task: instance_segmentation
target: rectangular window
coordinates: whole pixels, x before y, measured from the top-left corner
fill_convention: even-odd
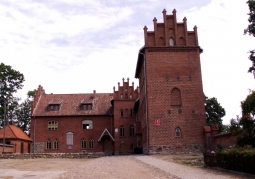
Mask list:
[[[81,110],[92,110],[92,104],[82,104],[81,106]]]
[[[133,117],[134,116],[134,112],[133,109],[130,109],[130,116]]]
[[[59,111],[60,107],[60,105],[58,104],[51,105],[51,103],[48,107],[48,110],[51,111]]]
[[[48,130],[57,130],[58,128],[58,122],[56,121],[48,121]]]

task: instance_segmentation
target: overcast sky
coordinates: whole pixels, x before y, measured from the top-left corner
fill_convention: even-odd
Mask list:
[[[247,72],[252,63],[248,59],[248,51],[254,49],[255,44],[254,37],[247,35],[243,35],[243,30],[248,26],[248,7],[245,0],[195,0],[191,1],[181,0],[125,0],[121,1],[113,0],[45,0],[41,1],[31,0],[22,1],[8,0],[0,0],[0,61],[23,73],[25,77],[24,88],[17,94],[24,99],[28,90],[36,89],[41,84],[47,93],[92,93],[95,89],[98,93],[113,92],[113,87],[124,78],[130,77],[130,82],[134,81],[137,87],[138,81],[134,78],[138,51],[144,44],[143,27],[146,25],[150,31],[154,30],[152,21],[155,16],[159,22],[163,22],[163,9],[167,9],[167,14],[172,14],[173,9],[177,9],[177,19],[180,23],[186,15],[189,30],[193,30],[195,24],[198,28],[199,45],[205,50],[201,55],[201,63],[204,93],[209,97],[216,97],[226,111],[224,119],[225,124],[229,123],[229,120],[237,115],[241,115],[240,103],[249,93],[249,89],[254,90],[255,81],[253,75]]]

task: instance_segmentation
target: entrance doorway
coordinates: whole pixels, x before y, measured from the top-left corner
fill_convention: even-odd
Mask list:
[[[105,155],[112,155],[112,143],[111,138],[107,135],[106,135],[102,137],[103,147],[103,151]]]
[[[119,153],[120,155],[124,155],[127,154],[127,150],[125,144],[121,144],[120,147]]]

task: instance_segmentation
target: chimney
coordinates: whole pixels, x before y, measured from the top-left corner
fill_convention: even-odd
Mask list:
[[[93,90],[93,97],[95,100],[96,96],[96,90]]]

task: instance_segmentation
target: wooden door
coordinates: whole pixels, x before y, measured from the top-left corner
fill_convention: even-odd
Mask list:
[[[120,155],[124,155],[127,154],[127,150],[125,144],[121,144],[120,147],[119,155],[120,153]]]

